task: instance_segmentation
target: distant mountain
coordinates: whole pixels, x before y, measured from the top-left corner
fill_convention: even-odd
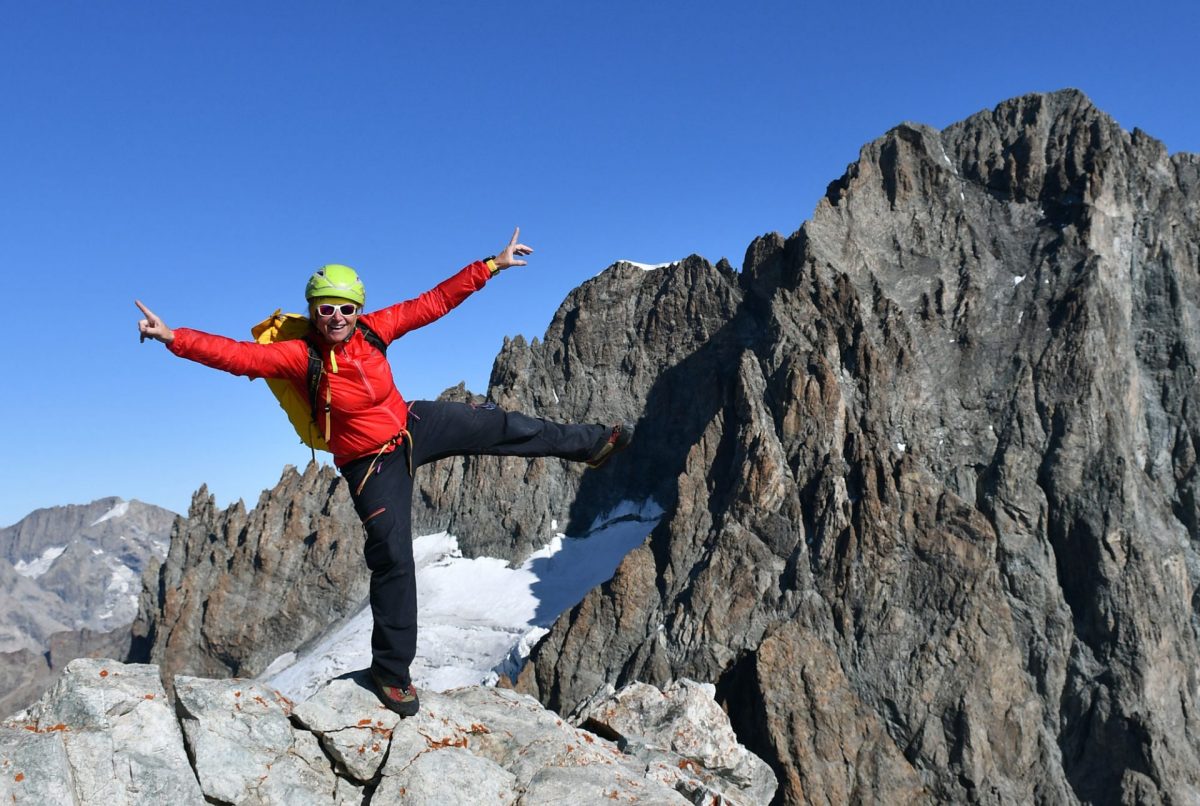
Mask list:
[[[111,655],[116,645],[123,654],[129,643],[128,627],[134,619],[143,571],[149,559],[165,557],[176,513],[142,502],[109,497],[88,504],[61,506],[36,510],[14,525],[0,529],[0,712],[36,697],[50,680],[53,672],[75,656],[89,654],[93,647]]]

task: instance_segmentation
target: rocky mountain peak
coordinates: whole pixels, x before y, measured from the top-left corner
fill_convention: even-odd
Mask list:
[[[1196,693],[1193,593],[1198,579],[1195,445],[1200,426],[1195,413],[1200,189],[1194,155],[1172,155],[1142,133],[1128,134],[1076,91],[1018,98],[941,131],[905,123],[866,147],[797,234],[761,237],[749,246],[740,283],[743,303],[713,332],[747,334],[724,341],[722,359],[679,383],[710,395],[706,404],[671,409],[650,403],[654,385],[636,401],[643,433],[678,426],[677,411],[699,415],[673,446],[667,518],[651,538],[541,642],[519,685],[557,708],[569,709],[602,680],[659,682],[683,675],[716,682],[739,731],[780,773],[782,800],[800,803],[806,790],[841,793],[832,800],[1093,800],[1185,797],[1200,785],[1200,760],[1188,738]],[[827,746],[839,747],[867,777],[826,763]],[[1150,750],[1134,734],[1155,736]],[[599,387],[621,384],[600,374]]]

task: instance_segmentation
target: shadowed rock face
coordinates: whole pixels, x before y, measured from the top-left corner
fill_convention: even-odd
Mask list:
[[[635,351],[613,364],[571,368],[579,331],[552,330],[543,346],[503,352],[493,377],[495,399],[540,400],[531,388],[603,388],[614,412],[640,411],[639,439],[671,430],[671,445],[613,463],[609,499],[652,490],[669,513],[645,546],[629,555],[615,576],[554,626],[518,683],[553,708],[570,710],[604,681],[664,683],[681,675],[716,682],[741,737],[777,769],[781,801],[1138,802],[1200,798],[1194,593],[1200,573],[1196,454],[1200,434],[1195,365],[1200,352],[1200,159],[1175,154],[1140,132],[1126,133],[1076,91],[1018,98],[943,130],[904,124],[866,147],[796,235],[762,237],[749,247],[740,278],[694,259],[660,273],[661,299],[669,299],[652,339],[638,310],[621,304],[606,309],[608,332],[674,358],[636,389],[626,380],[647,358]],[[673,286],[684,278],[692,289],[730,288],[705,298],[707,335],[691,353],[689,309]],[[576,512],[594,510],[585,475]],[[555,323],[585,318],[567,302]],[[625,269],[595,281],[623,287]],[[559,374],[539,358],[561,355]]]

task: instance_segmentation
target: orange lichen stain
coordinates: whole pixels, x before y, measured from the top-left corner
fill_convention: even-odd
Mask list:
[[[71,730],[63,723],[58,723],[58,724],[44,728],[40,728],[36,725],[25,725],[24,728],[28,731],[35,733],[63,732]]]
[[[688,759],[681,759],[676,765],[681,769],[699,773],[701,768],[695,761]]]
[[[365,754],[365,746],[360,746],[356,751],[360,754]]]
[[[594,738],[590,735],[585,734],[583,737],[584,741],[590,744],[594,743]]]
[[[157,696],[153,693],[148,693],[144,695],[144,699],[149,700],[154,700]]]
[[[376,743],[372,745],[372,751],[375,752],[379,752],[381,748],[380,743]]]
[[[430,747],[434,749],[442,749],[448,747],[466,748],[468,743],[466,737],[461,737],[457,739],[445,739],[436,741],[427,738]]]
[[[363,726],[370,725],[372,721],[370,718],[358,720],[358,726]],[[378,723],[381,724],[383,723]]]
[[[25,777],[23,773],[18,772],[14,777],[14,781],[19,783],[23,781]]]
[[[568,744],[566,748],[566,753],[570,753],[574,752],[574,748],[575,749],[573,745]]]
[[[243,695],[241,691],[235,691],[234,694],[235,698],[239,698]]]
[[[109,673],[106,669],[102,669],[99,673],[100,678],[106,678],[109,674]]]
[[[260,696],[256,695],[253,699],[258,703],[265,708],[269,708],[268,703]]]
[[[490,730],[484,725],[477,723],[472,723],[468,732],[473,735],[489,734]]]

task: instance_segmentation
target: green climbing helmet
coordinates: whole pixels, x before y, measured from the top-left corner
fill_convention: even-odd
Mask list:
[[[320,268],[310,277],[305,290],[305,297],[308,302],[318,298],[334,297],[347,299],[361,306],[365,304],[365,288],[357,273],[350,267],[339,264],[329,264]]]

